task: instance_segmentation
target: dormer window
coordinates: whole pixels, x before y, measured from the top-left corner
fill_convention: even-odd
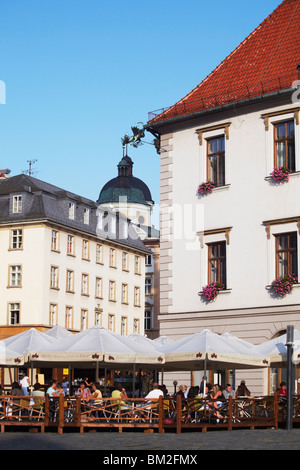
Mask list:
[[[87,225],[89,224],[90,216],[90,210],[88,208],[84,208],[84,224],[88,224]]]
[[[16,196],[13,196],[13,213],[21,213],[22,211],[22,196],[20,195]]]
[[[71,202],[69,202],[69,218],[70,220],[74,220],[75,218],[75,204]]]

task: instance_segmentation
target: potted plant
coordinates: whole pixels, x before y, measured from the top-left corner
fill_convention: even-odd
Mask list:
[[[285,167],[281,166],[282,167],[275,168],[272,173],[272,179],[276,182],[280,182],[289,181],[289,174],[293,172],[292,171]]]
[[[202,195],[204,194],[211,193],[215,186],[213,182],[211,181],[206,181],[202,183],[198,186],[197,193],[198,195]]]
[[[211,283],[203,287],[201,294],[206,300],[211,301],[215,299],[220,291],[224,289],[224,286],[216,282],[212,283]]]
[[[292,291],[293,285],[298,282],[297,277],[292,274],[285,276],[275,278],[271,284],[271,290],[276,294],[282,297],[283,297]]]

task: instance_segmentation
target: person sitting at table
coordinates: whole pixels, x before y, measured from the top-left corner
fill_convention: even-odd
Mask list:
[[[122,387],[121,383],[118,383],[116,386],[115,390],[112,391],[111,398],[112,398],[111,403],[118,403],[111,408],[115,411],[119,408],[119,399],[120,401],[121,409],[127,409],[129,408],[126,404],[124,400],[128,398],[127,395],[126,391],[124,387]]]
[[[228,383],[225,387],[224,391],[223,389],[223,394],[226,400],[227,398],[228,400],[229,396],[230,396],[234,398],[235,396],[235,392],[232,388],[232,385]]]
[[[56,397],[56,393],[57,381],[52,379],[51,384],[48,388],[46,392],[47,395],[49,395],[49,397]]]
[[[280,397],[286,397],[287,395],[287,389],[286,382],[282,382],[281,381],[280,386],[278,390],[278,393]]]
[[[20,399],[14,397],[24,397],[25,395],[24,390],[23,392],[22,386],[16,381],[12,383],[12,385],[11,394],[13,398],[10,404],[12,408],[12,410],[16,410],[13,413],[13,415],[18,414],[21,408],[20,407],[21,402]]]
[[[222,388],[219,384],[215,384],[212,388],[211,398],[213,399],[213,402],[211,402],[212,406],[214,409],[215,410],[214,413],[218,420],[219,419],[223,419],[223,417],[219,411],[218,410],[224,403],[224,397]]]
[[[65,395],[64,388],[62,387],[62,383],[58,382],[57,383],[56,392],[56,396]]]
[[[44,397],[45,394],[44,393],[41,388],[41,384],[37,382],[36,382],[33,387],[33,391],[31,393],[32,396],[35,397]]]
[[[82,382],[80,382],[78,390],[76,392],[76,396],[80,396],[82,400],[88,400],[91,394],[90,390],[87,386],[86,388],[86,384],[83,380]]]
[[[100,388],[100,384],[99,384],[95,382],[93,383],[92,384],[92,392],[87,401],[91,404],[98,404],[102,402],[102,394]]]
[[[247,389],[246,384],[244,380],[242,380],[236,391],[236,397],[243,397],[247,396],[248,397],[250,396],[250,392],[248,388]]]
[[[45,401],[44,396],[45,398],[45,393],[42,391],[40,383],[36,382],[33,387],[33,392],[32,390],[31,395],[33,398],[34,403],[32,408],[34,414],[38,413],[39,411],[43,411],[44,409],[44,405]]]
[[[163,392],[159,388],[159,387],[158,383],[153,383],[153,390],[152,390],[147,394],[145,398],[148,399],[157,399],[161,396],[164,396]]]

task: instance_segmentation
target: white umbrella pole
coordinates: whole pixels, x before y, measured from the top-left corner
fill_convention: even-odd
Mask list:
[[[32,392],[33,380],[33,362],[31,362],[31,380],[30,387],[31,385],[30,389]]]
[[[104,391],[106,397],[106,390],[107,384],[106,386],[107,382],[107,368],[105,368],[105,376]]]
[[[133,364],[133,399],[135,396],[135,364]]]
[[[96,382],[100,381],[99,380],[99,363],[97,360],[96,365]]]
[[[206,377],[207,361],[207,354],[205,355],[204,368],[204,376],[203,393],[204,398],[206,394],[206,385],[207,381]]]

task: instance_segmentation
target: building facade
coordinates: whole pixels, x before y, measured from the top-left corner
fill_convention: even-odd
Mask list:
[[[276,294],[270,287],[275,278],[291,275],[298,279],[300,267],[300,128],[299,121],[300,103],[296,96],[296,88],[299,78],[300,40],[300,6],[297,0],[285,0],[264,22],[193,91],[175,105],[152,116],[146,127],[156,138],[160,138],[161,156],[161,170],[160,317],[160,334],[177,339],[207,327],[219,334],[228,332],[256,345],[281,334],[290,323],[300,329],[300,284],[296,281],[290,293],[284,296]],[[281,376],[275,369],[230,372],[237,386],[240,379],[246,379],[252,394],[273,393]],[[183,383],[199,382],[202,371],[192,374],[173,374],[168,378]],[[206,285],[219,283],[223,288],[214,299],[209,301],[204,295]],[[272,177],[272,171],[282,167],[288,169],[290,179],[280,182]],[[215,371],[210,380],[226,382],[229,378]],[[199,186],[210,181],[214,186],[213,191],[201,192]]]
[[[72,331],[79,331],[95,325],[101,325],[124,336],[134,332],[144,333],[144,313],[145,257],[150,253],[139,238],[127,218],[99,209],[97,203],[44,182],[30,176],[18,175],[0,181],[0,244],[1,254],[0,277],[0,339],[20,332],[31,327],[35,327],[43,331],[56,325],[62,326]]]
[[[99,207],[108,208],[129,218],[137,234],[141,238],[146,248],[151,252],[146,256],[145,267],[145,283],[144,290],[145,294],[144,315],[144,332],[151,340],[159,336],[159,325],[158,321],[160,292],[160,246],[159,231],[152,224],[152,219],[154,203],[148,186],[141,180],[133,175],[133,162],[128,155],[124,155],[118,166],[118,176],[112,179],[105,184],[100,192],[98,201]]]

